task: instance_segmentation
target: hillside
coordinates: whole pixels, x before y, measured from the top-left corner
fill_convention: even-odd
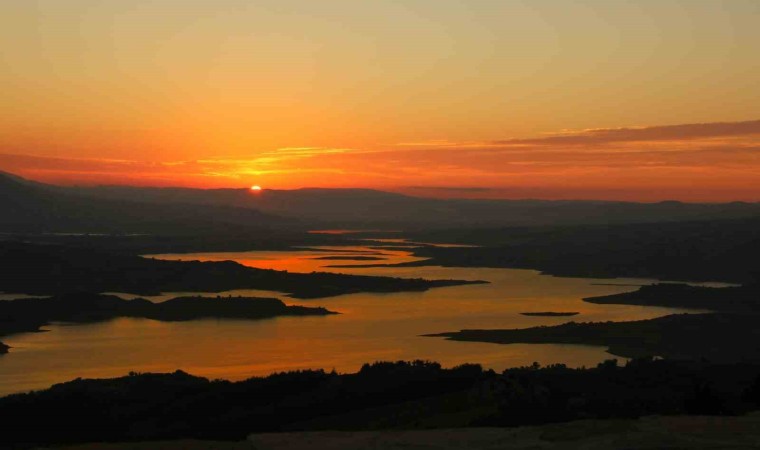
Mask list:
[[[524,429],[514,427],[576,421],[580,419],[606,419],[604,423],[573,422],[563,426],[551,425],[544,429],[543,438],[549,442],[593,437],[620,437],[639,428],[629,419],[654,415],[708,415],[735,416],[757,410],[760,390],[759,366],[750,364],[721,365],[667,361],[635,360],[621,367],[612,360],[590,369],[572,369],[562,366],[514,368],[498,374],[470,364],[446,370],[437,364],[423,361],[367,364],[353,374],[318,371],[289,372],[235,382],[203,379],[180,371],[168,374],[138,374],[109,379],[79,379],[55,385],[50,389],[0,398],[0,412],[5,418],[3,436],[7,442],[21,448],[94,442],[148,441],[186,439],[242,441],[249,434],[255,448],[302,448],[299,438],[310,437],[311,448],[328,448],[334,438],[356,438],[355,445],[332,448],[397,448],[364,445],[366,436],[395,440],[400,436],[389,430],[417,430],[418,438],[406,435],[418,444],[407,448],[421,448],[419,437],[432,428],[457,440],[449,429],[468,427],[497,427],[523,437]],[[481,448],[465,445],[470,439],[487,438],[490,428],[481,428],[460,434],[460,448]],[[310,435],[267,434],[308,431]],[[359,433],[334,434],[334,430]],[[601,448],[631,448],[613,445]]]
[[[631,450],[679,450],[687,448],[696,450],[731,449],[752,449],[760,439],[760,415],[754,414],[742,417],[655,416],[638,419],[620,420],[588,420],[539,426],[512,428],[464,428],[429,430],[391,431],[262,433],[250,435],[247,441],[206,441],[190,440],[119,444],[95,444],[66,447],[61,450],[234,450],[310,450],[316,448],[328,450],[353,450],[359,448],[370,448],[386,450],[404,450],[412,448],[423,448],[429,450],[458,450],[464,448],[471,450],[575,450],[581,448],[588,450],[606,450],[614,448],[623,448]]]
[[[636,223],[739,218],[760,216],[760,204],[739,202],[727,203],[686,203],[671,201],[651,203],[582,200],[562,201],[537,200],[447,199],[418,197],[369,189],[354,189],[306,188],[290,190],[266,189],[253,193],[247,188],[219,189],[166,188],[118,186],[63,187],[47,187],[80,198],[127,202],[139,198],[141,202],[164,205],[189,205],[254,209],[268,214],[302,220],[314,228],[364,228],[409,229],[424,228],[518,226]]]
[[[65,188],[30,182],[8,174],[0,173],[0,209],[3,213],[0,217],[0,232],[93,233],[152,233],[195,234],[245,232],[285,227],[299,227],[296,221],[265,214],[251,208],[241,208],[223,205],[206,205],[202,207],[196,204],[147,202],[139,195],[117,199],[82,196]]]

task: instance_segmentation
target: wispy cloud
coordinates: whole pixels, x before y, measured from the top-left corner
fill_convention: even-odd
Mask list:
[[[225,186],[234,185],[253,177],[322,174],[340,175],[346,173],[342,167],[311,167],[303,164],[303,160],[329,155],[348,153],[350,149],[308,148],[285,148],[261,153],[256,157],[248,159],[224,158],[157,162],[119,159],[50,157],[18,154],[0,154],[0,169],[41,180],[71,184],[139,184],[162,185],[201,185],[208,184],[210,179],[216,179],[211,184]]]
[[[544,137],[525,139],[510,139],[491,142],[492,144],[501,145],[595,145],[622,142],[661,141],[687,141],[717,138],[751,136],[760,134],[760,120],[753,121],[706,123],[663,126],[623,128],[604,128],[565,132]]]
[[[412,142],[372,150],[316,147],[286,148],[255,153],[249,158],[209,158],[196,160],[153,162],[111,159],[54,158],[14,154],[0,154],[0,169],[41,180],[64,183],[169,185],[219,187],[253,183],[281,187],[330,186],[423,189],[432,195],[493,196],[532,192],[562,198],[567,192],[600,193],[595,197],[630,192],[629,198],[679,197],[760,200],[760,120],[729,123],[713,123],[568,131],[526,139],[507,139],[484,142],[454,142],[443,140]]]
[[[409,151],[459,149],[473,154],[482,153],[504,153],[567,150],[573,152],[585,152],[592,153],[605,152],[612,148],[618,151],[645,152],[655,148],[659,151],[691,151],[698,147],[718,146],[730,143],[733,148],[748,146],[755,147],[760,136],[760,120],[752,121],[704,123],[646,127],[601,128],[578,130],[565,130],[532,138],[512,138],[488,141],[457,142],[444,140],[434,140],[409,143],[398,143],[398,147],[410,147]]]

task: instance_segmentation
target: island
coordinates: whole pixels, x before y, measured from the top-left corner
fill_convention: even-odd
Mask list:
[[[642,286],[636,291],[604,296],[585,298],[586,302],[602,304],[617,304],[679,308],[700,310],[693,314],[674,314],[648,320],[617,322],[571,322],[554,326],[543,326],[521,329],[465,330],[424,335],[431,337],[442,337],[452,340],[486,342],[505,344],[523,343],[596,345],[607,347],[609,353],[624,357],[658,356],[668,358],[698,360],[704,359],[717,362],[760,361],[760,283],[729,287],[707,287],[673,283],[660,283]]]
[[[715,288],[676,283],[659,283],[651,285],[642,286],[635,291],[603,296],[584,298],[585,302],[600,304],[619,304],[645,306],[656,306],[717,311],[747,312],[751,313],[760,311],[760,283],[752,283],[740,286]]]
[[[579,314],[579,312],[554,312],[549,311],[545,312],[523,312],[519,314],[526,316],[549,317],[563,317],[574,316]]]
[[[309,299],[363,292],[383,292],[423,291],[438,287],[486,283],[480,280],[434,280],[339,274],[322,272],[298,273],[248,267],[232,261],[209,262],[161,260],[92,247],[57,245],[10,241],[0,241],[0,260],[14,262],[5,265],[0,273],[0,286],[7,292],[42,295],[54,295],[64,292],[122,292],[148,296],[168,292],[221,292],[239,289],[254,289],[281,292],[293,298]]]
[[[174,298],[160,303],[156,303],[140,298],[127,300],[111,295],[87,293],[71,293],[45,298],[32,298],[4,301],[0,302],[0,336],[18,333],[39,331],[41,327],[53,322],[89,323],[108,320],[120,317],[146,318],[161,321],[184,321],[207,318],[246,319],[253,320],[284,316],[324,316],[338,313],[319,307],[311,307],[288,305],[276,298],[242,297],[223,296],[211,297],[190,296]],[[8,347],[0,343],[0,354],[8,352]]]
[[[594,345],[608,347],[608,353],[628,358],[650,356],[678,359],[700,360],[704,359],[714,362],[760,361],[760,314],[748,314],[722,313],[718,314],[676,314],[647,320],[623,322],[593,322],[583,323],[571,322],[554,326],[543,326],[519,329],[465,330],[424,335],[430,337],[443,337],[451,340],[514,344],[518,343]]]

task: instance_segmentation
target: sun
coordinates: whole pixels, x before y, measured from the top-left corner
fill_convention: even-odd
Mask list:
[[[263,189],[258,185],[254,185],[249,189],[252,191],[260,191]]]

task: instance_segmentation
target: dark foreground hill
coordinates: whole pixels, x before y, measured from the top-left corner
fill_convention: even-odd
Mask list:
[[[744,416],[651,416],[638,419],[584,420],[563,423],[513,428],[491,427],[475,427],[420,430],[334,431],[268,433],[251,434],[246,441],[205,441],[199,440],[155,441],[138,443],[88,444],[65,447],[61,450],[303,450],[323,449],[338,450],[352,450],[368,448],[387,450],[407,450],[411,448],[423,448],[427,450],[578,450],[607,450],[614,449],[641,450],[713,450],[717,448],[737,450],[755,450],[760,439],[760,414],[754,413]]]
[[[477,427],[421,430],[324,431],[251,434],[248,439],[248,450],[310,450],[314,449],[345,450],[365,449],[400,450],[418,449],[433,450],[607,450],[615,449],[636,450],[756,450],[760,441],[760,414],[754,413],[742,417],[690,416],[652,416],[636,419],[590,419],[554,424],[513,428],[493,427]],[[130,446],[128,450],[201,450],[204,442],[162,443],[167,447]],[[214,450],[234,450],[246,448],[242,442],[213,442]],[[120,444],[124,447],[104,447],[103,450],[127,450],[127,444]],[[153,441],[152,446],[162,445]]]
[[[364,366],[358,373],[344,375],[319,371],[290,372],[236,382],[198,378],[179,371],[172,374],[132,374],[123,378],[96,380],[79,379],[37,392],[0,398],[0,417],[4,417],[0,441],[10,448],[85,442],[130,441],[189,439],[242,440],[250,433],[314,430],[359,430],[414,429],[534,425],[583,419],[633,418],[655,414],[734,415],[757,409],[760,405],[760,366],[748,364],[717,365],[668,361],[634,360],[623,368],[611,361],[592,369],[570,369],[563,366],[512,368],[500,374],[470,364],[447,370],[434,363],[378,363]]]

